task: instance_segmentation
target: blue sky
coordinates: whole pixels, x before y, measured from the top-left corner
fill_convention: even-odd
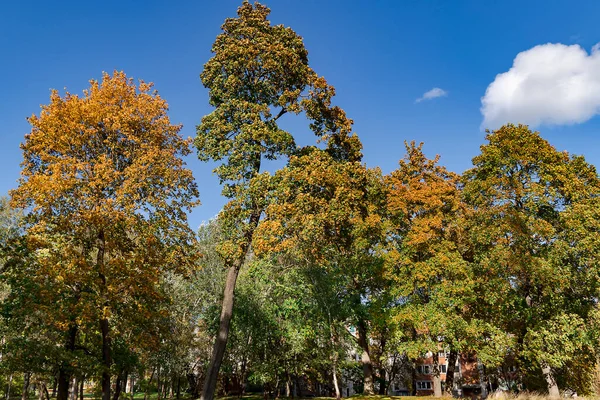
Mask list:
[[[427,155],[441,154],[441,162],[455,172],[465,171],[483,143],[481,99],[498,74],[512,72],[496,81],[488,99],[496,116],[487,120],[493,122],[514,116],[535,122],[542,135],[559,149],[585,155],[590,163],[600,165],[599,117],[600,65],[590,52],[600,40],[597,18],[600,13],[600,1],[533,1],[427,1],[269,0],[272,23],[290,26],[305,39],[311,66],[337,88],[337,102],[355,122],[355,129],[364,144],[365,163],[382,168],[385,173],[393,170],[404,153],[404,140],[424,141]],[[204,63],[211,57],[210,48],[224,18],[233,16],[241,0],[183,1],[64,1],[56,2],[25,0],[0,2],[0,81],[3,93],[0,103],[0,196],[16,186],[21,158],[19,144],[29,129],[26,117],[39,112],[39,106],[48,102],[50,88],[80,93],[91,78],[100,79],[102,71],[124,70],[129,76],[154,82],[162,97],[169,101],[171,121],[184,124],[182,135],[193,136],[200,118],[210,111],[205,90],[198,79]],[[217,213],[224,202],[211,165],[202,164],[192,155],[188,160],[200,188],[202,205],[190,215],[190,225],[194,228]],[[551,85],[573,71],[577,71],[579,94]],[[415,102],[433,87],[447,92],[445,96]],[[302,132],[305,121],[291,118],[285,125]],[[523,52],[520,63],[511,71],[516,55]],[[582,47],[559,47],[557,43]],[[515,82],[522,86],[510,89]],[[532,48],[550,43],[555,45]]]

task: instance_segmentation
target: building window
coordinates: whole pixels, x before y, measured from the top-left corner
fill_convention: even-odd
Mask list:
[[[446,357],[446,353],[445,350],[442,350],[438,351],[438,357],[442,357],[444,358]]]
[[[430,374],[431,372],[431,366],[429,365],[421,365],[417,366],[417,372],[420,374]]]
[[[432,386],[432,382],[430,381],[418,381],[416,382],[417,386],[417,389],[420,390],[431,390]]]

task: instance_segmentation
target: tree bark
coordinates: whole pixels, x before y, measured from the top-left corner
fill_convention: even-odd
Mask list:
[[[100,326],[102,337],[102,376],[101,380],[102,394],[102,400],[110,400],[110,396],[111,386],[110,382],[111,378],[110,373],[110,369],[112,360],[111,359],[109,327],[109,322],[107,318],[102,318],[100,322]]]
[[[28,372],[27,371],[24,375],[24,380],[22,394],[22,400],[27,400],[28,398],[28,391],[30,382],[30,378],[31,374]]]
[[[338,382],[337,375],[337,353],[334,357],[333,366],[332,365],[333,383],[335,392],[335,396],[337,400],[341,399],[341,394]]]
[[[220,323],[211,358],[207,371],[202,394],[201,400],[213,400],[216,388],[218,375],[223,358],[227,343],[234,302],[234,292],[237,279],[241,265],[241,261],[234,265],[230,266],[228,270],[223,297],[222,310],[220,318]]]
[[[335,392],[336,398],[338,400],[341,398],[341,395],[337,377],[337,368],[338,354],[336,350],[336,336],[334,324],[330,325],[332,352],[332,366],[333,384]]]
[[[47,400],[50,400],[50,398],[47,387],[44,382],[43,384],[42,382],[42,386]]]
[[[549,395],[550,398],[556,398],[560,397],[560,392],[551,367],[544,361],[541,365],[543,375],[546,381]]]
[[[82,377],[80,384],[79,391],[79,400],[84,400],[84,385],[85,377]]]
[[[57,383],[57,395],[56,400],[67,400],[69,395],[69,386],[71,374],[71,368],[66,362],[62,362],[59,368]],[[69,330],[68,335],[67,342],[65,348],[68,352],[74,351],[76,339],[78,328],[76,325],[72,325]]]
[[[78,392],[78,380],[76,375],[75,375],[72,380],[71,388],[69,398],[71,400],[77,400]]]
[[[148,397],[152,380],[154,376],[156,369],[157,368],[153,368],[152,372],[147,384],[144,396],[144,400],[148,400]],[[192,394],[192,398],[194,398],[193,396],[193,392]]]
[[[52,397],[53,399],[56,395],[57,390],[58,380],[56,376],[56,374],[53,378],[53,382],[51,398]]]
[[[200,378],[196,376],[196,374],[192,372],[187,373],[188,386],[189,384],[190,395],[191,399],[195,399],[199,398],[200,394],[199,392],[200,386],[199,384]]]
[[[382,366],[379,370],[379,377],[378,375],[379,387],[378,394],[381,395],[385,395],[387,391],[387,387],[386,372],[385,368]]]
[[[450,349],[448,356],[448,363],[446,375],[446,383],[445,392],[452,397],[453,393],[454,379],[456,360],[458,355],[456,350]]]
[[[104,310],[102,310],[102,316],[100,320],[100,327],[102,339],[102,375],[101,380],[102,396],[102,400],[110,400],[110,394],[111,388],[110,381],[111,377],[110,372],[110,368],[112,363],[111,354],[111,342],[109,326],[108,313],[107,315],[109,305],[106,298],[104,300]],[[107,286],[106,277],[104,273],[105,239],[104,233],[101,229],[97,238],[97,244],[98,250],[96,264],[100,281],[101,295],[106,296]]]
[[[358,341],[359,345],[362,350],[362,362],[364,377],[364,385],[363,394],[368,395],[374,395],[373,373],[373,369],[372,364],[370,357],[369,351],[369,347],[366,324],[364,320],[360,320],[357,325],[358,335]]]
[[[224,290],[222,308],[220,319],[219,329],[213,349],[210,362],[207,369],[201,400],[213,400],[216,389],[218,375],[225,351],[228,338],[234,303],[235,286],[239,272],[245,261],[255,229],[258,225],[262,211],[255,208],[251,213],[243,236],[243,240],[240,245],[240,254],[238,258],[232,261],[228,267],[228,271]],[[261,160],[260,154],[254,161],[254,170],[257,175],[260,170]]]
[[[157,400],[161,400],[162,391],[161,380],[161,369],[159,365],[157,372]]]
[[[7,400],[11,399],[10,398],[10,393],[12,384],[13,376],[11,373],[9,379],[7,382],[6,399]]]
[[[113,400],[118,400],[122,390],[122,381],[123,381],[122,377],[122,373],[121,373],[117,375],[117,377],[115,387],[115,391],[113,395]]]
[[[432,376],[434,395],[434,397],[442,397],[442,392],[441,377],[439,365],[439,357],[437,349],[433,354],[433,362],[432,369],[433,367]]]

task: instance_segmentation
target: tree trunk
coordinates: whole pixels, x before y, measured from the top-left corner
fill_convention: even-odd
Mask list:
[[[42,387],[43,389],[47,400],[50,400],[50,398],[47,387],[46,387],[45,383],[42,383]]]
[[[100,283],[100,288],[101,294],[104,298],[104,307],[100,321],[100,326],[102,341],[102,375],[101,380],[102,396],[102,400],[110,400],[110,394],[111,388],[110,381],[111,377],[110,372],[110,368],[112,363],[111,354],[111,342],[108,315],[109,307],[107,298],[106,300],[107,282],[104,272],[105,238],[103,230],[100,230],[96,241],[98,250],[96,262],[96,266]]]
[[[131,400],[133,400],[135,396],[135,389],[136,379],[137,375],[132,374],[131,378],[130,379],[130,389],[129,393],[130,393]]]
[[[129,380],[129,375],[128,371],[125,371],[123,375],[123,381],[122,385],[124,386],[124,392],[127,393],[128,386]]]
[[[483,399],[487,398],[488,393],[487,390],[487,383],[485,367],[478,359],[478,370],[480,382],[481,392],[481,398]]]
[[[556,398],[560,397],[560,392],[551,367],[544,361],[541,365],[542,371],[547,384],[550,399],[551,398]]]
[[[53,378],[53,384],[51,397],[53,398],[56,397],[57,390],[58,380],[56,376],[56,374]]]
[[[177,381],[176,395],[176,399],[178,400],[180,399],[181,389],[181,376],[178,376]]]
[[[335,392],[335,396],[337,400],[341,399],[341,394],[338,382],[337,375],[337,353],[334,357],[332,368],[333,382]]]
[[[445,392],[452,397],[453,393],[455,367],[458,355],[456,350],[450,349],[448,356],[448,363],[446,375],[446,381]]]
[[[191,399],[195,399],[199,398],[199,392],[200,386],[199,384],[200,378],[196,376],[195,372],[191,372],[187,374],[187,377],[188,383],[190,390],[190,395]]]
[[[23,389],[22,392],[22,400],[27,400],[28,398],[28,391],[30,382],[30,378],[31,374],[27,372],[24,375]]]
[[[290,398],[291,396],[291,381],[290,374],[288,373],[286,373],[287,377],[285,385],[285,396],[286,398]]]
[[[331,340],[332,350],[332,368],[333,384],[335,392],[336,399],[339,400],[341,396],[340,390],[337,377],[337,368],[338,354],[336,350],[336,337],[335,328],[332,323],[330,327],[331,337],[330,335]]]
[[[157,368],[153,368],[151,375],[147,384],[144,396],[144,400],[148,400],[148,397],[152,380],[154,376],[156,369]],[[194,398],[193,396],[192,398]]]
[[[10,393],[12,384],[13,376],[12,374],[11,374],[8,381],[7,382],[6,399],[7,400],[11,399],[10,398]]]
[[[442,397],[442,392],[441,377],[439,365],[439,357],[437,349],[433,354],[432,376],[434,395],[434,397]]]
[[[385,395],[387,391],[387,387],[386,372],[385,368],[382,366],[379,370],[379,375],[378,379],[379,383],[379,387],[378,394],[381,395]]]
[[[122,381],[123,381],[122,377],[122,373],[119,373],[116,378],[115,391],[113,395],[113,400],[118,400],[122,390]]]
[[[219,329],[215,342],[210,362],[207,371],[202,394],[201,400],[213,400],[216,388],[218,375],[223,358],[228,338],[234,302],[234,292],[237,278],[239,273],[239,269],[243,261],[239,259],[239,262],[229,267],[225,285]]]
[[[162,391],[161,380],[161,376],[160,371],[161,373],[160,367],[158,367],[157,376],[157,400],[161,400]]]
[[[82,377],[80,384],[79,391],[79,400],[84,400],[84,385],[85,377]]]
[[[71,374],[71,367],[64,362],[62,362],[59,368],[57,387],[57,395],[56,400],[67,400],[69,396],[69,386]],[[67,342],[65,348],[68,352],[74,351],[78,327],[76,325],[72,325],[69,330],[68,335]]]
[[[110,396],[111,386],[110,382],[111,378],[110,369],[112,361],[111,358],[111,348],[109,330],[109,322],[107,318],[102,318],[100,322],[100,326],[102,335],[102,375],[101,379],[102,395],[102,400],[110,400]]]
[[[230,323],[232,316],[236,281],[240,270],[243,265],[247,255],[254,232],[259,222],[262,211],[253,205],[253,210],[250,215],[247,226],[244,233],[244,238],[240,245],[238,258],[229,263],[227,276],[225,284],[219,328],[206,374],[201,400],[213,400],[216,389],[218,375],[223,358],[228,338]],[[258,156],[254,161],[253,169],[256,174],[260,171],[261,161],[261,157],[259,153]]]
[[[78,383],[77,376],[75,375],[72,380],[72,382],[69,397],[70,400],[77,400],[78,390]]]
[[[367,334],[367,329],[366,324],[364,320],[360,320],[357,327],[358,333],[358,341],[359,345],[362,350],[362,362],[364,377],[364,384],[363,395],[374,395],[373,373],[373,369],[372,364],[370,357],[369,350],[369,342]]]

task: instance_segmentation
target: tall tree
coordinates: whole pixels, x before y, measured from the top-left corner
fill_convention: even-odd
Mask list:
[[[466,239],[463,225],[467,209],[462,201],[458,175],[448,171],[439,164],[439,156],[429,160],[422,151],[423,144],[405,143],[407,156],[399,162],[399,168],[386,177],[388,188],[388,210],[391,222],[389,239],[390,247],[388,254],[389,270],[393,280],[393,297],[400,300],[394,312],[396,320],[407,329],[405,348],[413,356],[420,356],[427,352],[433,353],[433,382],[434,396],[442,396],[441,373],[437,355],[439,350],[447,349],[468,351],[474,347],[465,348],[469,340],[465,332],[475,335],[476,330],[472,319],[467,317],[472,296],[472,281],[470,265],[466,259],[471,249]]]
[[[110,400],[111,339],[114,328],[110,321],[145,314],[159,297],[158,284],[163,271],[184,268],[191,258],[193,235],[187,224],[185,212],[196,204],[197,190],[190,170],[186,169],[182,157],[189,153],[189,143],[178,135],[181,126],[172,125],[167,114],[168,105],[149,84],[142,81],[137,85],[121,71],[103,75],[102,82],[92,80],[82,96],[66,93],[62,98],[56,90],[51,93],[50,104],[43,106],[40,115],[28,118],[32,128],[22,145],[24,161],[18,188],[10,193],[15,206],[29,209],[27,234],[28,246],[36,256],[37,267],[32,278],[45,284],[49,290],[58,295],[59,303],[45,306],[58,308],[62,317],[50,316],[45,323],[57,323],[65,333],[67,347],[73,350],[81,328],[94,324],[101,337],[102,400]],[[59,400],[66,400],[68,377],[63,374],[59,379]]]
[[[466,200],[474,207],[471,232],[475,249],[476,283],[478,296],[476,314],[485,315],[488,320],[515,338],[514,353],[526,371],[543,379],[551,396],[559,396],[558,376],[561,369],[576,357],[584,357],[594,353],[593,329],[598,291],[598,263],[588,256],[596,245],[597,227],[594,217],[598,213],[597,202],[600,186],[596,170],[581,157],[558,151],[536,132],[532,132],[527,126],[510,124],[487,134],[488,143],[481,147],[481,154],[473,159],[474,168],[464,174]]]
[[[343,144],[344,140],[334,135],[328,140],[326,149],[308,147],[291,159],[289,165],[278,172],[273,181],[270,205],[256,241],[257,252],[279,252],[291,254],[308,268],[313,269],[316,284],[325,280],[334,285],[329,291],[339,294],[343,307],[337,307],[332,325],[339,323],[352,324],[357,330],[357,343],[361,350],[364,376],[364,393],[374,394],[374,374],[369,345],[369,332],[372,310],[385,286],[382,258],[379,253],[384,231],[381,217],[377,212],[385,204],[385,198],[382,194],[381,176],[379,170],[369,170],[360,161],[359,151],[340,151],[340,147],[352,148]]]
[[[202,394],[203,400],[213,400],[217,379],[226,346],[233,309],[235,287],[238,275],[250,248],[253,236],[265,208],[265,184],[269,175],[263,172],[264,160],[271,160],[292,154],[296,149],[293,136],[278,126],[278,120],[287,113],[297,114],[304,111],[311,122],[309,127],[320,137],[332,135],[346,145],[337,147],[339,152],[352,152],[357,143],[350,134],[351,123],[340,108],[330,105],[335,90],[308,66],[308,56],[301,37],[292,30],[281,25],[272,26],[267,18],[270,9],[258,3],[252,5],[246,0],[238,10],[238,17],[226,20],[212,48],[214,55],[205,65],[200,79],[209,90],[209,100],[215,110],[204,117],[197,129],[196,146],[200,160],[222,162],[215,171],[224,187],[223,195],[230,199],[219,216],[226,240],[221,244],[221,253],[227,272],[219,326]]]

